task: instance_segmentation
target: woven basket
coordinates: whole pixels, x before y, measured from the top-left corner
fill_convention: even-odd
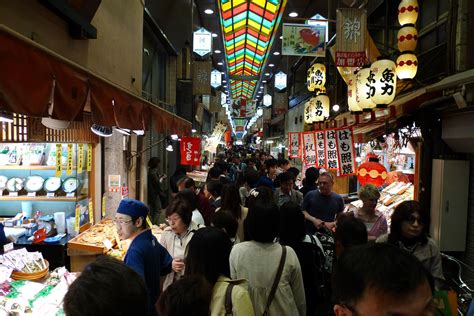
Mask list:
[[[46,266],[47,267],[43,270],[31,273],[23,272],[19,272],[15,271],[11,273],[11,278],[15,280],[35,280],[40,279],[47,275],[49,271],[49,263],[48,261],[44,259]]]

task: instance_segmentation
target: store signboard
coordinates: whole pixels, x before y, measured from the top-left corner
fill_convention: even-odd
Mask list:
[[[201,56],[204,56],[212,51],[212,33],[203,28],[200,28],[200,29],[194,32],[193,35],[193,51],[197,54]]]
[[[303,134],[302,132],[303,148],[303,163],[308,166],[315,166],[316,164],[316,151],[315,136],[314,132],[304,132]]]
[[[325,131],[326,143],[325,153],[326,155],[327,163],[326,167],[330,170],[337,170],[339,166],[338,159],[337,135],[337,134],[335,129],[330,129]]]
[[[282,51],[282,55],[310,56],[319,57],[325,57],[326,49],[326,32],[327,27],[326,25],[292,24],[284,23],[282,32],[283,36]]]
[[[210,85],[212,64],[208,61],[193,61],[193,95],[211,95],[211,87]]]
[[[289,132],[288,135],[288,144],[289,158],[300,158],[301,156],[301,149],[300,134],[297,132]]]
[[[200,149],[201,142],[201,138],[197,137],[182,137],[180,142],[181,164],[184,165],[200,165],[201,155],[201,147]]]
[[[325,146],[326,144],[325,135],[324,131],[319,131],[315,132],[316,143],[317,157],[317,167],[320,168],[325,168],[326,166]]]
[[[282,90],[286,88],[287,86],[287,76],[284,72],[280,71],[275,76],[275,88],[279,90]]]
[[[338,155],[340,170],[340,176],[346,176],[353,175],[356,173],[355,162],[355,147],[353,141],[353,130],[349,128],[341,129],[337,130],[337,139]]]
[[[221,72],[215,69],[211,72],[211,79],[210,83],[212,87],[216,88],[220,86],[221,86]]]
[[[337,11],[336,50],[336,66],[341,67],[356,67],[363,66],[367,61],[365,43],[366,45],[366,34],[367,14],[365,10],[359,9],[348,8],[346,9],[338,9]]]

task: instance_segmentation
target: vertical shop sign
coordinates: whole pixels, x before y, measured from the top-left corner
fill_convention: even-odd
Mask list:
[[[94,201],[90,200],[88,205],[89,219],[90,224],[93,224],[94,222],[94,217],[93,206],[93,202]]]
[[[274,93],[273,100],[273,108],[275,116],[276,116],[287,113],[288,111],[288,97],[286,92],[281,92],[283,93]]]
[[[354,150],[355,148],[353,140],[353,130],[349,128],[345,129],[341,129],[337,130],[337,139],[338,155],[340,170],[340,176],[347,176],[354,175],[356,169],[355,154]]]
[[[193,72],[193,95],[211,95],[211,84],[210,86],[211,75],[212,63],[207,61],[194,61],[193,64],[194,67]]]
[[[104,218],[106,215],[106,198],[105,193],[102,198],[102,202],[101,215],[102,217],[100,218]]]
[[[343,67],[356,67],[363,66],[367,60],[365,52],[365,43],[367,16],[366,11],[361,9],[337,9],[337,20],[336,27],[337,25],[336,48],[336,66]]]
[[[305,165],[310,166],[314,166],[316,163],[316,152],[315,137],[314,132],[306,132],[302,133],[304,157],[303,156],[303,161]]]
[[[87,171],[90,172],[92,168],[92,144],[88,144],[87,147]]]
[[[78,163],[77,172],[78,174],[82,173],[83,169],[84,159],[83,144],[78,144]]]
[[[301,158],[301,154],[300,133],[296,132],[289,132],[288,135],[288,139],[289,157],[292,158]]]
[[[67,144],[67,167],[66,174],[68,175],[72,175],[73,163],[73,145],[71,144]]]
[[[335,170],[338,169],[338,156],[337,139],[336,130],[332,129],[328,129],[330,130],[325,130],[326,145],[326,149],[327,169],[331,170]]]
[[[56,144],[56,172],[55,176],[58,177],[60,177],[62,172],[62,144]]]
[[[326,168],[326,161],[325,142],[326,144],[325,136],[325,132],[323,131],[319,131],[315,132],[316,143],[317,157],[317,162],[316,166],[319,168]]]
[[[78,204],[76,204],[75,211],[75,230],[78,234],[79,233],[80,227],[80,215],[81,217],[80,210],[80,205]]]
[[[200,146],[201,142],[201,138],[197,137],[182,137],[180,142],[181,164],[184,165],[200,165],[201,153]]]

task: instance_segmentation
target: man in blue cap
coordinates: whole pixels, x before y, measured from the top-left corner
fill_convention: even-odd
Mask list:
[[[156,311],[154,306],[160,294],[160,277],[171,272],[171,268],[172,258],[167,251],[157,240],[152,234],[151,230],[147,226],[146,218],[149,211],[148,207],[143,203],[137,200],[131,199],[123,199],[118,208],[115,217],[115,222],[119,236],[122,240],[127,239],[132,240],[128,250],[124,259],[124,263],[133,269],[142,276],[146,283],[149,299],[149,315],[156,315]]]

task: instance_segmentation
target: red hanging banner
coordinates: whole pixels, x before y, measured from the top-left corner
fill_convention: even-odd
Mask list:
[[[201,155],[201,149],[200,147],[201,143],[201,139],[198,137],[182,137],[180,142],[181,164],[184,165],[200,165]]]

